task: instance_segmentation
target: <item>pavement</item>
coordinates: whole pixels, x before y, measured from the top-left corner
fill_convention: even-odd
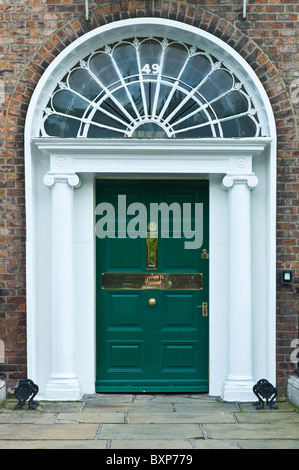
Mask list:
[[[277,402],[278,410],[270,410],[267,406],[262,410],[258,410],[250,403],[228,403],[204,394],[97,394],[85,396],[78,402],[41,402],[36,410],[28,410],[27,403],[22,410],[15,410],[16,399],[6,399],[0,407],[0,449],[107,449],[111,450],[124,449],[180,450],[185,453],[192,452],[198,449],[299,449],[299,410],[288,401]]]

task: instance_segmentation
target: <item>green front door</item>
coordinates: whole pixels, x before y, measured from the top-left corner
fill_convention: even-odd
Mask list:
[[[208,392],[208,284],[209,280],[208,265],[209,190],[207,181],[118,181],[96,180],[96,291],[97,307],[96,330],[97,355],[96,360],[96,392]]]

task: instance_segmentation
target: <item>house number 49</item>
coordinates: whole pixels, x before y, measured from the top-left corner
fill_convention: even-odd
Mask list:
[[[150,64],[146,63],[141,70],[142,74],[151,74],[149,73],[158,74],[160,69],[160,68],[159,64],[155,63],[150,66]]]

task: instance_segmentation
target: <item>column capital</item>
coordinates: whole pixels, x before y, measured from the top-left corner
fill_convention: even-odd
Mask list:
[[[67,184],[71,187],[78,188],[81,186],[81,181],[79,177],[76,173],[62,174],[58,174],[48,173],[44,176],[43,180],[45,185],[51,188],[53,187],[55,183],[63,183]]]
[[[249,174],[242,175],[228,174],[223,178],[222,183],[222,187],[224,190],[228,190],[232,188],[235,184],[246,184],[250,188],[248,189],[253,189],[257,186],[258,182],[258,180],[257,176],[253,173]]]

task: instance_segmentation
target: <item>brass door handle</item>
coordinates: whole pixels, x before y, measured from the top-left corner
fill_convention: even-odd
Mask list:
[[[197,308],[200,308],[198,309],[202,308],[202,315],[203,317],[207,317],[208,315],[208,304],[207,302],[203,302],[201,306],[197,306]]]
[[[154,298],[150,298],[148,301],[148,305],[151,306],[155,306],[156,304],[156,299]]]

